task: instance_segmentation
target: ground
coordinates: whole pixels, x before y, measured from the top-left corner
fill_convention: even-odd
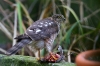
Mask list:
[[[9,56],[1,55],[0,53],[0,66],[75,66],[75,64],[73,63],[64,62],[58,63],[41,63],[36,60],[36,58],[28,56],[16,55]]]

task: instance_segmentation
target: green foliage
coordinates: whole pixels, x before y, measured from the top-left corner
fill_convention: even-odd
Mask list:
[[[17,0],[16,0],[17,2],[17,8],[16,6],[18,13],[18,18],[19,26],[19,30],[20,34],[21,34],[25,33],[23,31],[22,24],[22,20],[21,9],[21,5],[19,1]]]

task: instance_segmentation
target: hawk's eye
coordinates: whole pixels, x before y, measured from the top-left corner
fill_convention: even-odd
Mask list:
[[[59,16],[57,16],[57,18],[62,18]]]

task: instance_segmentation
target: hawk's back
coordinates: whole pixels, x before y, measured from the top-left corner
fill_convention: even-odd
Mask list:
[[[26,31],[26,33],[31,39],[36,40],[41,40],[45,39],[50,38],[51,35],[57,33],[58,33],[59,29],[58,24],[50,17],[48,18],[46,18],[42,20],[39,20],[33,23]]]

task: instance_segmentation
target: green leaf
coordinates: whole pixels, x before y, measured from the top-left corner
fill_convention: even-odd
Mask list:
[[[79,25],[80,30],[83,35],[83,30],[81,25],[80,22],[80,21],[74,10],[67,6],[63,5],[61,6],[69,10],[73,15],[76,20],[76,21]]]
[[[65,38],[67,43],[68,42],[69,45],[70,43],[70,37],[73,30],[77,25],[77,22],[73,24],[71,28],[67,31],[64,37],[62,38],[61,42],[62,44],[62,40],[63,42]]]
[[[18,15],[19,27],[20,34],[21,34],[25,31],[23,31],[23,26],[22,28],[23,24],[22,26],[22,20],[21,9],[20,2],[17,0],[17,7]]]

